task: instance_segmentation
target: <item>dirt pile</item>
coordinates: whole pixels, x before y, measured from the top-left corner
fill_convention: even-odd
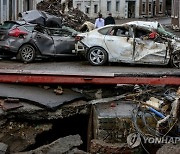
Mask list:
[[[72,0],[66,0],[64,3],[59,0],[43,0],[43,1],[37,4],[37,9],[43,11],[45,11],[51,14],[55,15],[59,17],[62,17],[64,25],[72,28],[78,30],[81,25],[86,21],[88,21],[90,20],[87,15],[84,14],[84,13],[77,9],[73,8],[72,4]]]

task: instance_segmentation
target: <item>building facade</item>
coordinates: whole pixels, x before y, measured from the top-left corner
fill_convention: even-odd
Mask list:
[[[135,18],[148,17],[159,16],[163,16],[165,13],[166,0],[73,0],[73,7],[79,9],[90,17],[93,18],[97,17],[98,13],[101,13],[104,17],[108,15],[109,12],[111,12],[113,16],[113,17],[122,18]]]
[[[16,20],[18,18],[18,14],[19,12],[23,12],[29,10],[36,9],[36,7],[37,3],[41,1],[42,0],[0,0],[0,23],[2,23],[7,20]]]
[[[171,8],[172,12],[171,10],[171,16],[173,29],[180,29],[180,0],[172,0],[172,10]]]

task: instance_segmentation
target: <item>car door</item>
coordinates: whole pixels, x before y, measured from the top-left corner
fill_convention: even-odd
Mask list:
[[[37,47],[39,48],[40,52],[44,55],[54,55],[55,53],[55,49],[54,42],[52,38],[48,33],[47,29],[39,26],[40,27],[36,27],[35,30],[35,32],[33,32],[34,38],[34,42],[35,42]]]
[[[128,62],[128,63],[133,62],[134,46],[134,41],[133,34],[128,27],[114,27],[109,34],[105,36],[105,42],[107,47],[109,51],[109,55],[110,53],[114,59],[113,61],[117,61]]]
[[[56,51],[56,55],[67,54],[72,54],[72,50],[76,49],[75,48],[75,39],[76,38],[72,37],[72,33],[66,30],[62,29],[54,29],[52,33],[51,34],[52,38],[53,38]]]
[[[135,51],[134,58],[135,62],[140,63],[147,63],[158,64],[162,64],[166,63],[166,57],[167,59],[169,55],[167,55],[167,44],[160,40],[160,38],[156,38],[152,39],[148,37],[151,32],[152,31],[145,31],[143,33],[143,29],[138,29],[137,27],[136,31],[135,40]],[[143,34],[143,36],[140,35]]]

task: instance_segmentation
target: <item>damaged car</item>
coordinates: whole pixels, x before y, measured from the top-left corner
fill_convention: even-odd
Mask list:
[[[3,25],[0,26],[0,57],[5,59],[9,59],[13,57],[15,57],[26,63],[34,61],[36,57],[55,57],[65,55],[76,55],[73,53],[75,46],[75,39],[76,31],[72,29],[67,27],[55,28],[48,28],[38,24],[27,23],[26,21],[5,21]]]
[[[170,64],[174,67],[179,68],[180,66],[180,45],[179,38],[168,32],[164,29],[162,25],[157,22],[139,21],[135,21],[127,23],[120,25],[109,25],[93,30],[94,31],[79,34],[76,36],[76,40],[75,49],[77,54],[81,54],[85,56],[89,62],[93,65],[103,65],[108,62],[119,62],[135,64],[142,64],[165,65]]]

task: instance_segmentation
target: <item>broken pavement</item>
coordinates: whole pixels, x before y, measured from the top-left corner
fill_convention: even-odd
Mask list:
[[[3,93],[4,97],[0,101],[6,101],[6,103],[21,103],[21,107],[8,110],[0,110],[1,116],[1,128],[0,141],[3,143],[8,145],[9,152],[24,152],[29,153],[36,152],[40,152],[44,149],[53,150],[53,146],[56,140],[66,139],[70,134],[74,135],[79,134],[83,142],[81,146],[77,146],[78,149],[85,151],[90,151],[90,153],[103,153],[107,152],[117,153],[123,149],[123,151],[128,153],[134,151],[144,151],[143,147],[139,146],[134,149],[131,149],[126,142],[128,135],[136,131],[131,116],[132,112],[140,102],[147,102],[150,106],[151,102],[165,102],[162,108],[164,111],[158,110],[165,115],[170,113],[171,105],[175,98],[177,98],[179,94],[179,87],[175,86],[161,86],[131,85],[121,85],[113,86],[110,88],[104,87],[79,86],[75,87],[57,86],[52,85],[50,86],[42,85],[38,87],[25,85],[28,90],[34,90],[34,95],[35,97],[37,92],[35,89],[39,89],[38,91],[46,91],[45,93],[39,92],[39,97],[43,99],[42,103],[48,99],[43,98],[49,91],[55,99],[57,96],[53,89],[59,88],[62,92],[57,98],[61,98],[65,93],[65,88],[80,94],[84,98],[83,101],[81,96],[79,100],[69,101],[57,106],[52,110],[37,102],[33,102],[31,97],[31,101],[27,101],[28,95],[23,95],[23,99],[20,95],[17,88],[17,96],[16,98],[14,91],[12,99],[8,93]],[[4,88],[3,89],[9,88],[16,89],[11,87],[25,87],[21,85],[11,85],[1,84]],[[147,131],[144,127],[142,131]],[[141,124],[140,127],[144,125]],[[2,98],[2,91],[1,96]]]

